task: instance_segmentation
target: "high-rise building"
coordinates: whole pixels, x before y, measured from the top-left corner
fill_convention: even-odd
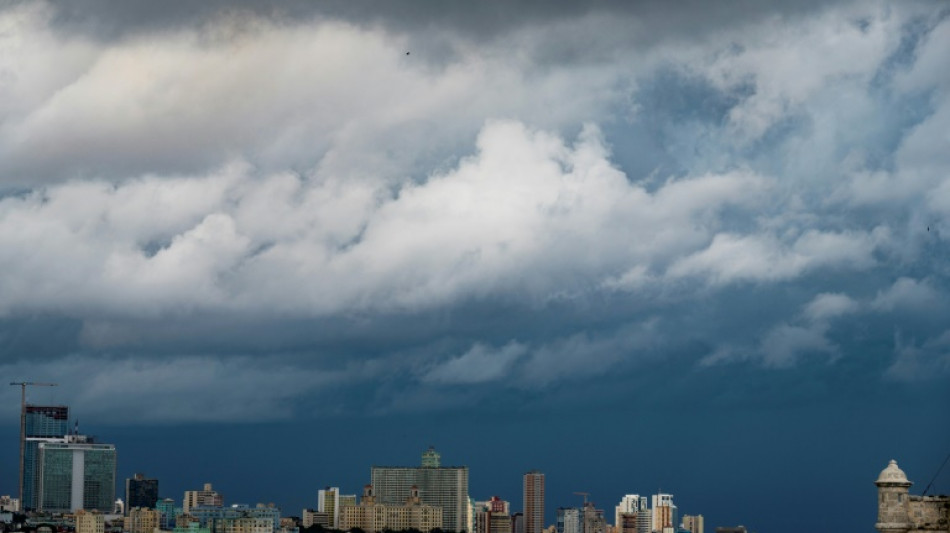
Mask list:
[[[183,505],[182,509],[185,514],[190,514],[193,507],[221,507],[223,504],[223,497],[217,492],[213,490],[211,483],[204,483],[203,490],[191,491],[185,491],[183,501]]]
[[[583,533],[583,527],[580,509],[559,507],[556,514],[557,518],[556,527],[556,533]]]
[[[682,519],[683,527],[691,533],[704,533],[704,522],[703,515],[684,515]]]
[[[339,514],[340,504],[339,499],[341,490],[337,487],[328,487],[318,491],[318,504],[317,511],[327,515],[329,522],[329,527],[333,528],[337,528],[339,524]]]
[[[137,507],[146,508],[155,508],[158,498],[158,479],[145,478],[144,474],[137,473],[131,478],[127,478],[125,486],[125,506],[127,511]]]
[[[38,484],[37,455],[37,447],[40,442],[62,442],[68,432],[68,407],[60,405],[54,406],[31,405],[27,404],[24,408],[24,440],[21,444],[24,450],[23,465],[21,465],[23,494],[21,507],[26,510],[33,510],[38,507],[37,488]]]
[[[619,531],[622,524],[622,519],[621,514],[635,514],[642,509],[647,508],[647,499],[637,494],[626,494],[615,508],[615,520],[614,524]]]
[[[606,533],[606,521],[603,509],[596,509],[592,502],[586,502],[581,512],[582,529],[583,533]]]
[[[650,533],[653,531],[652,526],[652,509],[642,509],[638,514],[636,519],[637,527],[637,533]]]
[[[524,516],[523,512],[518,512],[511,515],[512,523],[512,533],[525,533],[525,523]]]
[[[422,454],[422,467],[403,467],[373,466],[371,470],[372,487],[376,502],[384,504],[402,504],[413,485],[418,488],[422,503],[442,509],[442,529],[459,532],[468,531],[469,517],[468,467],[441,467],[439,454],[431,447]]]
[[[115,445],[96,443],[87,437],[79,435],[68,435],[64,442],[37,442],[37,509],[49,512],[74,512],[80,509],[93,510],[108,513],[113,510],[115,497],[116,453]]]
[[[544,528],[545,475],[539,471],[533,470],[524,474],[523,479],[523,498],[525,525],[525,533],[542,533]]]
[[[618,533],[651,533],[652,529],[652,524],[650,520],[644,520],[644,515],[649,513],[647,497],[636,494],[629,494],[624,496],[618,505],[615,509],[615,528]]]
[[[75,513],[75,533],[105,533],[105,524],[104,515],[97,511],[90,511],[80,510]]]
[[[662,532],[666,528],[674,528],[678,526],[677,508],[673,503],[673,495],[660,493],[652,496],[652,526],[653,530]]]

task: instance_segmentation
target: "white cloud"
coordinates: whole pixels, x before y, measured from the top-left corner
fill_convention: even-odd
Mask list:
[[[652,193],[631,182],[612,164],[598,130],[588,125],[572,147],[551,133],[530,130],[517,121],[487,122],[477,141],[478,153],[461,161],[456,168],[391,193],[385,182],[320,180],[284,173],[260,175],[248,165],[230,164],[212,175],[166,179],[150,176],[115,185],[102,182],[71,182],[0,200],[0,260],[7,272],[0,284],[4,310],[53,310],[78,316],[159,316],[168,312],[286,312],[321,315],[364,309],[420,309],[472,296],[513,293],[540,300],[575,291],[589,291],[638,266],[654,268],[702,246],[718,225],[719,213],[728,206],[749,209],[768,192],[768,180],[745,171],[669,181]],[[808,253],[827,245],[844,254],[858,246],[818,234],[801,238],[796,246]],[[860,257],[847,257],[860,266]]]
[[[872,253],[884,232],[861,233],[843,232],[824,232],[810,229],[789,244],[771,235],[753,235],[717,234],[707,248],[677,260],[666,273],[673,278],[692,276],[705,276],[713,284],[723,284],[746,281],[765,282],[793,279],[812,269],[824,267],[856,269],[867,269],[875,263]]]
[[[426,372],[421,378],[423,382],[446,384],[474,384],[495,381],[510,376],[509,371],[514,363],[528,351],[526,345],[512,341],[496,350],[479,342],[472,346],[468,351],[461,355],[440,363]]]
[[[867,84],[880,64],[899,44],[899,17],[892,16],[884,6],[864,6],[860,13],[852,7],[836,6],[802,24],[787,24],[775,18],[748,29],[741,42],[741,49],[732,53],[723,53],[716,46],[705,62],[697,61],[695,65],[720,87],[727,90],[740,85],[751,84],[753,88],[750,95],[732,109],[729,115],[730,126],[741,141],[755,141],[781,119],[798,112],[798,108],[831,85],[853,80],[860,85]],[[863,27],[855,21],[865,16],[868,24]],[[734,39],[730,34],[725,40]]]
[[[770,330],[763,339],[760,346],[763,364],[768,367],[785,368],[794,365],[799,357],[811,353],[822,353],[835,358],[840,350],[825,337],[825,328],[821,326],[815,327],[804,327],[782,324]]]
[[[895,336],[895,359],[891,366],[885,371],[885,378],[896,381],[913,382],[934,379],[941,379],[950,373],[950,329],[936,337],[928,339],[919,346],[914,341],[908,342],[904,341],[899,334]]]
[[[897,309],[911,309],[923,312],[935,309],[939,304],[939,295],[936,289],[926,280],[917,280],[905,277],[901,277],[892,284],[889,288],[879,291],[871,304],[872,308],[882,311],[893,311]]]
[[[860,308],[859,304],[847,295],[839,293],[821,293],[805,306],[803,313],[808,320],[813,322],[836,318],[854,312]]]

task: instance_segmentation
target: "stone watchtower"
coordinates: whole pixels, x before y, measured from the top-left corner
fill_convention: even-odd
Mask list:
[[[878,488],[878,517],[875,526],[880,533],[907,533],[913,526],[910,518],[909,505],[909,488],[912,484],[907,478],[905,474],[897,465],[896,460],[891,460],[887,467],[881,472],[875,484]]]

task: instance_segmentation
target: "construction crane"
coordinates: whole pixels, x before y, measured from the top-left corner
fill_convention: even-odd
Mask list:
[[[25,395],[27,386],[45,386],[52,387],[58,385],[54,383],[34,382],[10,382],[11,386],[21,386],[21,402],[20,425],[20,446],[19,469],[19,500],[20,510],[24,509],[24,496],[23,492],[25,443],[25,432],[26,410]]]
[[[582,495],[583,497],[584,505],[586,508],[586,506],[588,502],[588,496],[591,494],[587,492],[573,492],[574,495]]]

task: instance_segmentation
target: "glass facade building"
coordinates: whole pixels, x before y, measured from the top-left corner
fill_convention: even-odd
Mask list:
[[[136,473],[133,478],[126,479],[125,492],[126,515],[133,508],[155,508],[158,500],[159,487],[157,479],[146,478],[143,474]]]
[[[68,431],[68,406],[53,406],[31,405],[27,404],[25,408],[24,456],[23,475],[23,497],[22,508],[28,510],[36,509],[38,505],[37,498],[38,473],[37,466],[37,448],[39,442],[50,441],[63,441]]]
[[[38,465],[37,509],[50,512],[72,512],[80,509],[93,510],[108,513],[112,511],[115,498],[116,452],[114,445],[71,441],[65,442],[39,442],[37,446]]]
[[[182,513],[182,509],[180,507],[176,507],[175,501],[169,497],[156,502],[155,508],[160,512],[160,528],[163,530],[171,530],[176,528],[176,516]]]

